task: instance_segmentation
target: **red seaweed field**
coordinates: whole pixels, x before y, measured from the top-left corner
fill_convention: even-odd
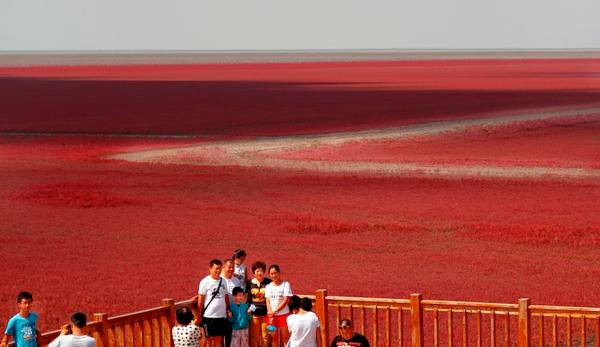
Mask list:
[[[530,297],[533,303],[600,306],[600,59],[540,59],[536,60],[486,60],[183,65],[0,67],[0,256],[2,260],[0,291],[0,316],[3,321],[16,312],[14,298],[20,290],[32,291],[43,331],[57,326],[74,310],[115,314],[158,305],[161,298],[186,299],[194,295],[211,257],[225,258],[240,246],[249,253],[248,262],[278,263],[295,291],[305,293],[324,287],[337,296],[404,297],[418,291],[426,298],[514,303],[520,297]],[[421,126],[433,131],[402,136],[402,127]],[[509,122],[507,117],[533,114],[551,115]],[[401,129],[384,135],[368,136],[376,129]],[[464,120],[476,122],[460,128],[445,128]],[[348,140],[336,142],[338,132]]]

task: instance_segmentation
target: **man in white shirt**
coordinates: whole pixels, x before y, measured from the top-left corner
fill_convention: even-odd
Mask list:
[[[224,336],[226,336],[229,329],[229,325],[228,318],[231,314],[229,307],[229,299],[226,282],[220,275],[222,270],[223,264],[219,259],[214,259],[209,262],[209,275],[204,278],[200,281],[198,295],[198,306],[201,311],[199,317],[199,324],[204,327],[207,337],[206,342],[209,347],[222,346]]]
[[[87,318],[85,314],[80,312],[76,312],[71,317],[71,324],[67,324],[61,327],[61,334],[47,346],[52,347],[95,347],[96,343],[95,339],[85,334],[84,331],[87,322]]]
[[[301,299],[297,296],[293,296],[290,301],[290,309],[292,310],[293,314],[287,317],[287,323],[290,334],[289,343],[288,347],[316,347],[320,345],[321,339],[321,335],[319,332],[320,323],[318,317],[311,311],[312,307],[312,301],[306,297]]]

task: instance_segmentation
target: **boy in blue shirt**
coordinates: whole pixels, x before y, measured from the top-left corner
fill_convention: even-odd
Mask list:
[[[38,347],[38,342],[37,341],[39,334],[37,330],[37,324],[38,316],[35,312],[30,312],[31,306],[33,300],[32,295],[28,292],[20,292],[17,297],[19,312],[9,320],[3,337],[0,343],[0,347],[6,347],[8,342],[8,337],[11,335],[15,343],[16,347]]]
[[[244,290],[238,286],[232,289],[232,294],[234,301],[230,306],[230,310],[232,314],[229,320],[231,324],[232,332],[231,347],[249,347],[249,337],[248,330],[252,311],[246,302],[246,298]]]

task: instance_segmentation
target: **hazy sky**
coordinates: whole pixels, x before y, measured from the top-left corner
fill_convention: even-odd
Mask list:
[[[161,0],[0,0],[0,50],[243,50],[278,49],[282,50],[303,49],[431,49],[600,48],[600,0],[389,0],[262,0]]]

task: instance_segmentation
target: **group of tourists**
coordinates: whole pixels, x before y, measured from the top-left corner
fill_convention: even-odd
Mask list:
[[[319,319],[312,311],[312,300],[294,295],[290,283],[283,279],[280,267],[276,263],[267,267],[265,262],[257,261],[252,264],[249,272],[246,265],[246,251],[237,248],[231,258],[224,260],[214,259],[209,262],[209,274],[200,281],[198,293],[198,305],[199,311],[195,320],[190,309],[184,308],[177,311],[178,325],[173,328],[173,337],[176,347],[198,347],[200,334],[204,334],[206,347],[262,347],[266,346],[313,347],[322,345]],[[368,340],[363,336],[354,332],[351,320],[343,319],[340,323],[339,329],[340,333],[331,343],[331,347],[342,346],[369,347]]]
[[[231,258],[224,260],[214,259],[209,262],[208,275],[199,282],[197,301],[197,312],[192,308],[181,308],[176,311],[176,325],[171,329],[174,347],[200,347],[201,340],[205,347],[315,347],[323,345],[319,331],[321,323],[316,315],[312,311],[312,300],[294,295],[290,283],[283,279],[280,267],[275,264],[268,266],[263,261],[257,261],[252,264],[249,272],[246,266],[246,251],[237,248]],[[0,347],[6,347],[11,336],[17,347],[38,347],[39,332],[37,328],[38,315],[30,310],[34,297],[28,292],[20,292],[17,297],[18,313],[9,320],[0,344]],[[95,339],[85,334],[87,318],[83,312],[76,312],[71,317],[71,322],[62,326],[60,334],[48,347],[96,347]],[[331,343],[331,347],[345,346],[360,347],[369,347],[369,342],[365,337],[354,332],[351,320],[342,319],[339,326],[339,334]]]

